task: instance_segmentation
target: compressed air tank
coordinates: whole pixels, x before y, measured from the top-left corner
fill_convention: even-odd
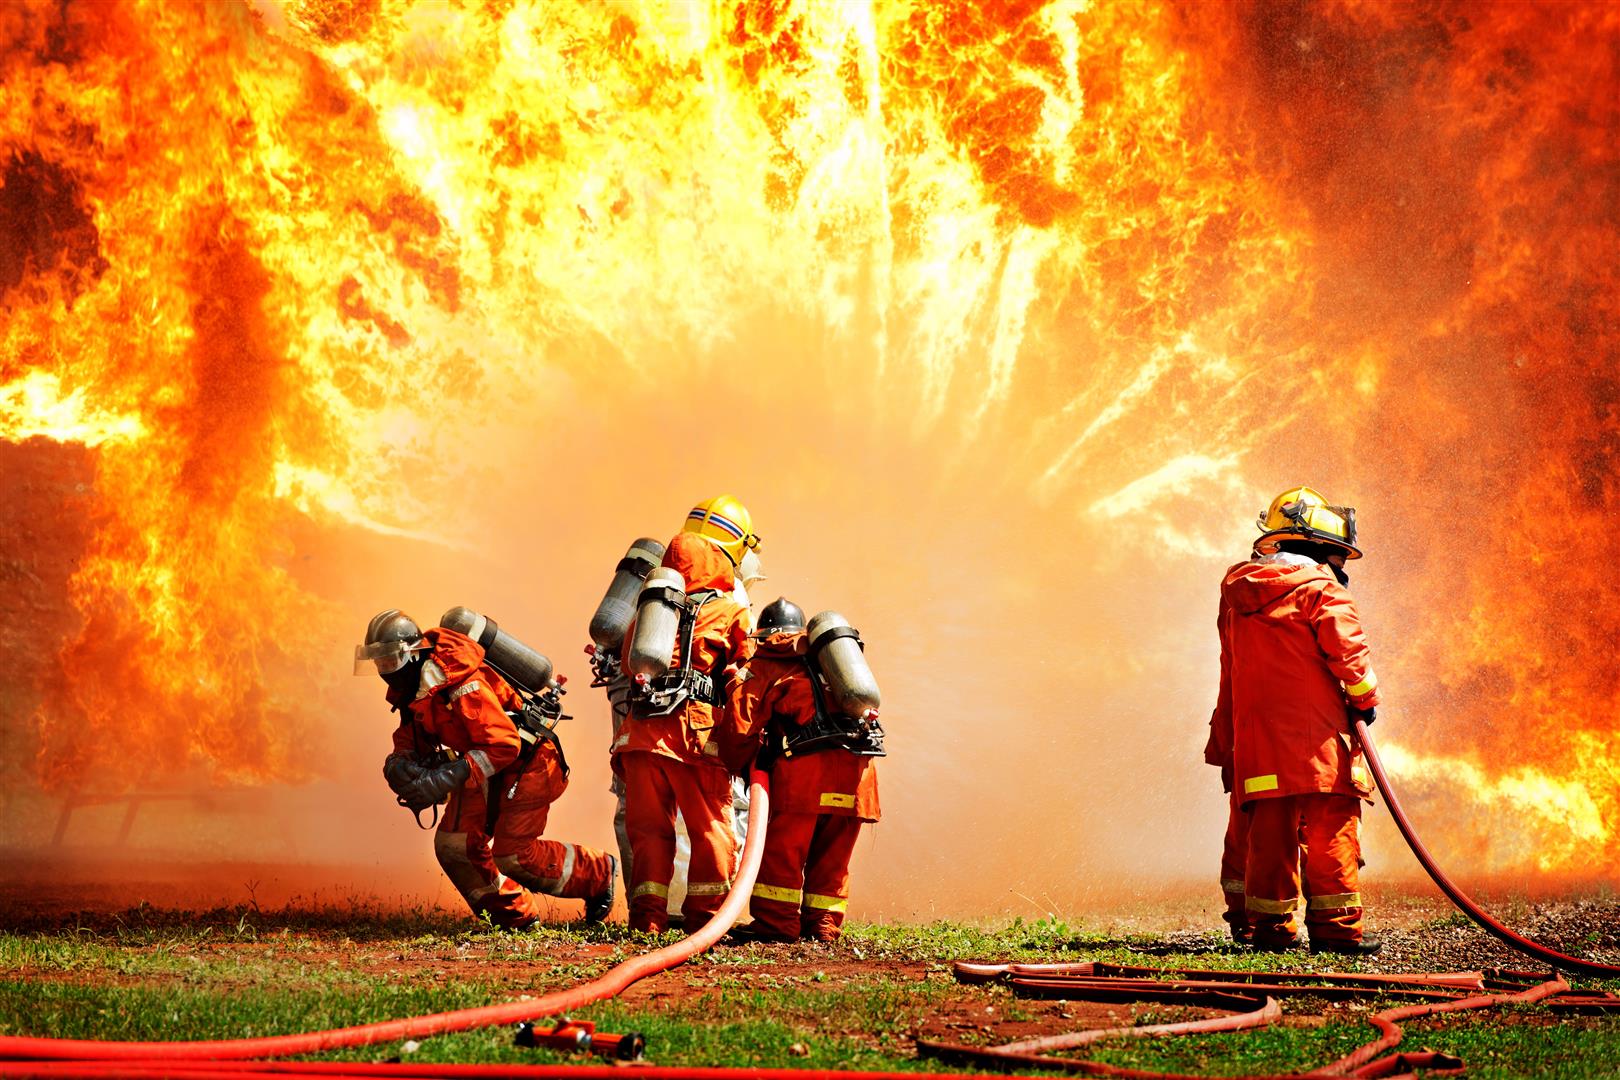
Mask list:
[[[672,665],[681,616],[686,599],[686,584],[680,572],[660,566],[649,573],[639,593],[634,632],[625,648],[623,666],[626,673],[633,677],[656,678],[666,673]]]
[[[865,659],[860,636],[844,617],[834,611],[823,611],[812,618],[806,628],[808,650],[825,680],[831,699],[829,703],[836,712],[859,717],[869,711],[876,711],[881,703],[881,694],[871,670]]]
[[[612,581],[592,618],[589,631],[592,641],[600,648],[612,650],[619,648],[635,610],[637,597],[645,579],[659,565],[665,550],[664,545],[653,539],[644,537],[635,541],[618,564]]]
[[[554,668],[550,660],[498,627],[494,620],[464,607],[453,607],[441,617],[440,626],[457,631],[474,640],[484,649],[486,661],[508,681],[532,693],[543,693],[552,683]]]

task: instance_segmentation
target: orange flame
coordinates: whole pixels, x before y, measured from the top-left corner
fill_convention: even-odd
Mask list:
[[[39,769],[56,786],[114,760],[132,777],[203,765],[227,777],[299,779],[317,727],[307,688],[325,678],[302,638],[354,617],[290,569],[303,522],[443,543],[497,480],[466,450],[483,424],[512,437],[564,400],[595,412],[614,443],[612,395],[640,383],[695,396],[725,385],[743,343],[789,338],[815,372],[758,357],[734,374],[780,399],[835,388],[819,419],[858,416],[939,458],[935,483],[988,484],[1036,537],[1083,537],[1077,589],[1104,588],[1127,552],[1194,563],[1207,578],[1245,551],[1247,517],[1277,489],[1305,478],[1362,507],[1374,554],[1359,584],[1392,700],[1392,763],[1479,813],[1510,813],[1519,838],[1484,853],[1483,866],[1620,869],[1620,693],[1604,611],[1617,592],[1603,557],[1615,503],[1617,311],[1615,12],[1602,6],[1171,5],[1060,0],[863,3],[762,0],[591,5],[261,1],[248,6],[25,4],[0,13],[0,439],[41,437],[95,447],[96,531],[68,592],[84,621],[40,692]],[[1211,639],[1210,612],[1164,597],[1163,640]],[[1107,675],[1123,697],[1165,677],[1133,660]],[[1209,658],[1171,676],[1187,701],[1212,694]],[[1005,569],[1005,593],[1037,612],[1043,587]]]

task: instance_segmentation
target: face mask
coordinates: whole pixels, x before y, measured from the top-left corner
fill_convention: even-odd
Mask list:
[[[394,672],[380,676],[391,689],[395,691],[414,691],[420,683],[421,668],[424,658],[419,654],[414,658],[406,663]]]

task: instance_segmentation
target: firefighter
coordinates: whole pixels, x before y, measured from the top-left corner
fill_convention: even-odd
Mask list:
[[[1311,950],[1360,955],[1376,954],[1380,946],[1363,939],[1359,884],[1361,803],[1372,791],[1350,720],[1350,710],[1371,723],[1378,699],[1376,678],[1344,566],[1359,557],[1354,508],[1334,506],[1312,488],[1297,487],[1280,494],[1259,520],[1262,533],[1250,558],[1231,567],[1223,580],[1220,610],[1221,680],[1207,755],[1229,773],[1235,800],[1247,820],[1231,826],[1223,877],[1237,868],[1232,848],[1247,826],[1243,871],[1245,912],[1256,949],[1278,951],[1298,946],[1295,912],[1303,903]]]
[[[435,852],[441,867],[473,911],[505,929],[523,929],[540,919],[546,907],[536,894],[585,900],[585,920],[596,923],[607,916],[614,901],[617,860],[611,855],[582,845],[541,838],[550,806],[566,789],[567,780],[557,745],[519,728],[507,711],[518,712],[525,706],[517,692],[485,662],[484,649],[465,635],[444,626],[423,630],[397,608],[375,615],[356,654],[358,674],[372,665],[387,685],[386,700],[401,716],[382,772],[401,804],[417,812],[446,803],[435,836]]]
[[[713,734],[726,679],[752,650],[747,612],[733,597],[735,570],[722,545],[695,531],[682,531],[670,541],[661,564],[678,572],[685,581],[687,604],[681,623],[681,635],[690,632],[691,656],[678,640],[668,686],[658,690],[661,700],[650,698],[650,685],[632,690],[627,715],[612,748],[613,766],[625,786],[627,832],[631,847],[630,924],[633,929],[657,933],[668,927],[667,903],[676,847],[675,817],[678,811],[685,823],[691,846],[688,882],[682,913],[687,931],[699,929],[718,909],[730,887],[736,850],[732,816],[732,784]],[[633,623],[625,642],[636,635]]]
[[[801,939],[832,942],[840,937],[850,892],[849,864],[863,823],[879,821],[880,812],[873,746],[854,729],[828,735],[840,718],[831,716],[823,689],[807,656],[804,611],[781,597],[760,612],[756,651],[731,691],[731,723],[726,736],[728,763],[741,772],[754,757],[771,774],[771,813],[761,866],[751,901],[752,925],[737,935],[744,940],[788,942]],[[815,733],[815,744],[800,737]]]

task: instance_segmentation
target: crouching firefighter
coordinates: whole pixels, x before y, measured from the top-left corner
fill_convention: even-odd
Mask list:
[[[387,684],[386,699],[401,718],[382,772],[401,804],[416,813],[445,804],[435,835],[435,852],[441,867],[475,913],[506,929],[522,929],[541,918],[547,906],[536,894],[585,900],[585,919],[598,922],[609,914],[615,894],[616,860],[607,853],[573,843],[542,839],[549,808],[567,787],[567,765],[553,728],[561,717],[560,685],[553,679],[550,661],[499,630],[494,622],[460,607],[447,613],[441,626],[424,630],[396,608],[372,618],[364,643],[356,649],[356,674],[374,669]]]
[[[806,626],[801,608],[781,597],[761,611],[755,654],[731,691],[732,721],[727,755],[740,771],[748,757],[771,775],[771,811],[762,863],[751,901],[752,925],[737,936],[759,941],[837,940],[841,934],[850,892],[849,864],[863,823],[881,819],[875,758],[885,755],[883,731],[877,720],[878,692],[856,631],[835,612],[821,612]],[[732,737],[738,741],[735,756],[729,746]]]
[[[671,540],[657,569],[648,574],[639,595],[635,617],[625,636],[621,665],[631,684],[628,713],[612,747],[613,769],[624,780],[627,830],[631,846],[630,927],[660,933],[668,927],[667,900],[676,850],[675,818],[678,809],[691,839],[689,875],[682,913],[687,932],[697,930],[715,914],[729,890],[737,846],[731,820],[732,787],[713,735],[727,677],[751,652],[748,611],[733,598],[734,572],[722,550],[696,533],[683,531]]]

